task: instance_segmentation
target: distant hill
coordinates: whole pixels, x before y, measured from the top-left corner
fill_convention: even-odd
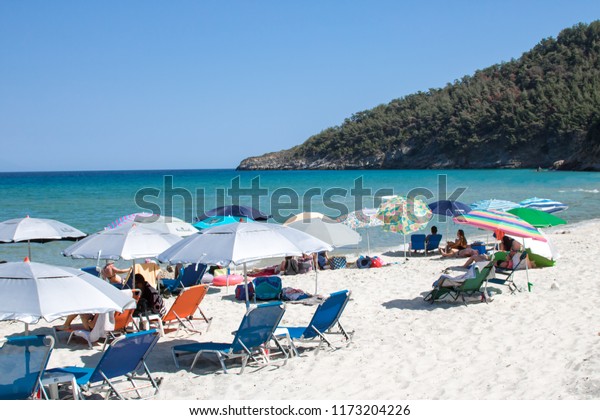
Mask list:
[[[353,115],[338,126],[329,128],[311,137],[302,144],[287,150],[244,159],[238,166],[238,170],[279,169],[379,169],[426,168],[556,168],[582,170],[600,170],[600,20],[562,30],[556,39],[545,39],[518,59],[486,68],[442,88],[416,93]]]

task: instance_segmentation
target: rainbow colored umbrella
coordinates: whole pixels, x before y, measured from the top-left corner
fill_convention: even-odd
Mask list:
[[[378,209],[376,215],[384,224],[384,230],[392,232],[402,233],[404,237],[404,252],[406,258],[406,243],[405,238],[407,234],[415,232],[425,228],[432,217],[432,212],[425,202],[417,198],[408,198],[404,196],[394,196],[381,204]]]
[[[544,242],[548,240],[535,228],[530,224],[523,220],[519,217],[509,213],[490,210],[474,210],[469,213],[457,216],[453,220],[457,223],[470,225],[478,228],[495,231],[500,231],[507,235],[522,238],[529,238]]]

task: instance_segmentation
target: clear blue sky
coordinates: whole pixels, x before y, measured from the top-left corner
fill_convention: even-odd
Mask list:
[[[0,171],[56,170],[234,168],[244,157],[289,148],[328,127],[338,125],[354,113],[421,90],[437,88],[488,66],[518,57],[546,37],[556,37],[561,29],[600,18],[600,0],[541,1],[514,0],[444,1],[327,1],[225,1],[60,1],[0,0]]]

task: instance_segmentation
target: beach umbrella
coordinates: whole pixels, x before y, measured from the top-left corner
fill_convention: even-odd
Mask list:
[[[329,251],[333,248],[328,244],[306,233],[278,224],[252,223],[234,223],[212,228],[197,235],[188,237],[184,239],[158,255],[158,261],[172,264],[183,263],[200,263],[227,266],[231,264],[238,265],[243,265],[246,292],[248,298],[247,285],[246,263],[268,258],[295,256],[323,251]]]
[[[174,244],[182,240],[181,236],[158,230],[151,224],[146,223],[125,224],[117,228],[104,230],[95,233],[63,250],[62,255],[78,259],[91,259],[132,260],[132,279],[135,275],[135,259],[153,258]]]
[[[215,227],[232,223],[240,222],[240,217],[228,216],[213,216],[197,222],[192,225],[198,230],[209,229]],[[246,219],[245,222],[253,222],[253,219]]]
[[[345,216],[342,216],[339,220],[346,225],[355,230],[360,228],[364,228],[366,232],[367,238],[368,251],[368,255],[370,255],[370,246],[369,229],[373,227],[382,226],[383,222],[376,217],[377,209],[371,208],[363,208],[365,209],[355,211],[350,213]]]
[[[135,301],[107,282],[97,277],[75,268],[56,266],[26,261],[24,262],[11,262],[0,265],[0,296],[2,296],[2,305],[0,305],[0,320],[18,320],[27,324],[36,323],[42,318],[50,322],[67,315],[86,313],[104,313],[112,311],[123,312],[124,309],[135,308]]]
[[[425,228],[432,217],[432,213],[426,203],[420,199],[416,198],[408,198],[404,196],[395,196],[381,203],[377,211],[376,215],[384,224],[383,228],[388,231],[402,233],[404,244],[404,255],[406,259],[406,234],[415,232]]]
[[[565,220],[546,212],[527,207],[522,207],[509,210],[507,212],[511,214],[516,215],[536,228],[542,228],[560,225],[568,223]]]
[[[171,233],[163,232],[145,224],[127,224],[116,228],[99,231],[68,247],[61,253],[65,256],[75,258],[125,260],[131,260],[149,258],[153,258],[183,238]]]
[[[27,242],[29,259],[31,259],[31,242],[45,242],[57,240],[74,240],[87,236],[83,232],[65,223],[52,219],[33,218],[26,216],[27,217],[7,220],[0,223],[0,242],[10,243],[13,242]]]
[[[568,206],[560,202],[548,199],[542,198],[533,197],[522,201],[520,203],[521,206],[534,209],[548,213],[554,213],[563,211],[569,208]]]
[[[439,200],[428,205],[433,214],[454,217],[458,215],[470,212],[472,210],[470,206],[461,202],[457,201],[449,200]],[[446,223],[446,238],[450,237],[449,236],[449,225],[450,224]]]
[[[360,242],[361,238],[359,234],[349,227],[341,223],[328,218],[318,218],[314,219],[298,220],[285,226],[301,231],[321,240],[335,248],[346,246],[356,245]]]
[[[193,225],[175,217],[169,216],[158,215],[150,213],[134,213],[129,215],[123,216],[117,219],[105,227],[105,230],[112,229],[122,226],[134,224],[134,223],[143,224],[156,230],[165,233],[170,233],[182,237],[188,236],[197,233],[197,229]]]
[[[506,211],[515,208],[520,207],[520,204],[511,201],[494,199],[487,200],[481,200],[474,203],[470,204],[471,210],[485,210]]]
[[[513,237],[521,238],[525,239],[530,238],[542,242],[547,242],[546,237],[539,232],[535,227],[518,217],[510,213],[491,210],[490,211],[480,210],[474,210],[467,214],[461,215],[454,218],[455,223],[465,224],[492,231],[499,231],[506,235]],[[527,280],[529,285],[528,268],[526,263]]]
[[[291,216],[282,224],[287,225],[299,221],[315,219],[321,219],[326,218],[330,220],[332,220],[323,214],[318,212],[303,212]]]
[[[457,216],[453,219],[456,223],[470,225],[479,228],[492,231],[500,231],[507,235],[514,237],[529,238],[540,241],[546,242],[546,238],[533,226],[515,215],[508,213],[491,210],[487,211],[483,210],[474,210],[466,214]]]
[[[238,205],[227,205],[210,210],[199,216],[199,220],[201,221],[210,217],[219,216],[231,216],[251,219],[255,221],[266,221],[273,216],[264,213],[257,209],[248,206]]]
[[[454,217],[458,215],[470,212],[472,210],[470,206],[461,202],[457,201],[447,200],[442,200],[427,204],[434,215],[435,214]]]

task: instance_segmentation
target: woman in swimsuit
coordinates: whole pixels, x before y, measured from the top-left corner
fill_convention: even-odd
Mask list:
[[[129,272],[129,269],[120,269],[114,266],[114,262],[109,260],[106,264],[101,273],[104,278],[108,280],[112,284],[117,284],[121,285],[123,283],[123,279],[117,274],[121,274]]]

